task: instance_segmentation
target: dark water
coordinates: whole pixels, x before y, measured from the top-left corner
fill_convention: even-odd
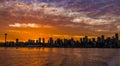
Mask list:
[[[120,49],[86,49],[74,48],[76,49],[68,48],[0,48],[0,66],[120,66]]]

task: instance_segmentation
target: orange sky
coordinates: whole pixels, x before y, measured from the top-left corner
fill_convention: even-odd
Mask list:
[[[110,0],[107,1],[109,2],[110,1],[110,3],[107,3],[101,4],[101,2],[95,5],[96,4],[86,2],[81,2],[83,1],[78,2],[78,0],[72,1],[74,0],[65,1],[54,0],[57,2],[53,2],[46,0],[43,2],[40,0],[34,0],[36,1],[30,0],[12,0],[14,1],[8,0],[0,0],[0,27],[1,25],[0,32],[0,41],[4,41],[4,33],[8,33],[8,40],[14,40],[17,38],[18,38],[22,41],[26,41],[29,39],[38,39],[39,37],[48,39],[49,37],[58,38],[69,38],[73,37],[76,39],[77,39],[86,35],[93,37],[99,36],[103,34],[107,36],[111,36],[115,34],[117,31],[119,34],[120,30],[120,18],[119,13],[120,9],[118,7],[119,4],[112,2]],[[87,3],[89,4],[85,6],[83,6]],[[111,9],[112,6],[115,10]],[[69,1],[70,1],[71,4],[69,4]],[[83,4],[80,4],[81,3]]]

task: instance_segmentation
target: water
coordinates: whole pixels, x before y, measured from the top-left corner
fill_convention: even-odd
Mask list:
[[[75,49],[69,48],[0,48],[0,66],[120,66],[120,49],[87,49],[73,48]]]

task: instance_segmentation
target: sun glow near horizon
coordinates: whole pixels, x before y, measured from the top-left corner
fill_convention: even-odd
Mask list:
[[[78,38],[81,36],[89,36],[96,37],[101,35],[110,36],[114,35],[116,32],[120,32],[120,16],[119,10],[120,12],[119,5],[115,0],[100,1],[94,0],[85,1],[79,0],[71,1],[73,0],[62,0],[64,1],[58,0],[16,0],[0,0],[0,27],[1,25],[0,32],[0,40],[4,40],[3,32],[4,33],[8,33],[8,38],[9,40],[13,40],[17,38],[22,39],[20,40],[36,39],[40,37],[45,38],[53,37],[64,38],[72,38],[70,37]],[[85,6],[84,6],[85,4],[89,4]],[[116,10],[113,10],[114,9]]]

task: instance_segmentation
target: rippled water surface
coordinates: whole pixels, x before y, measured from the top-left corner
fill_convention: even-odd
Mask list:
[[[72,48],[0,48],[0,66],[120,66],[120,49],[88,49]]]

